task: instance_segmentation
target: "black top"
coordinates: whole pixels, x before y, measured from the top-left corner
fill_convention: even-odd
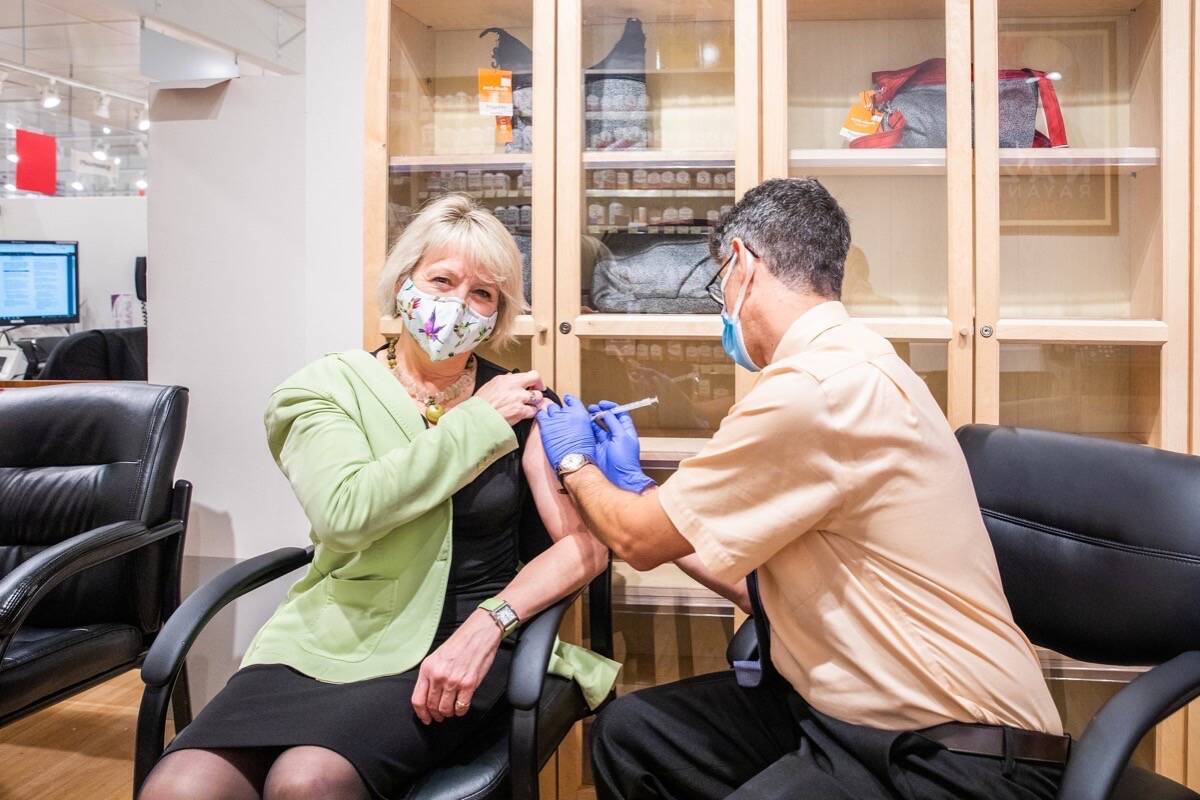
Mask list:
[[[525,420],[514,425],[518,448],[495,461],[472,481],[453,495],[452,560],[445,602],[433,648],[438,646],[487,598],[497,595],[515,577],[520,560],[532,558],[549,544],[549,539],[536,508],[522,466],[525,445],[532,428],[532,420]],[[508,370],[477,356],[477,367],[474,391]],[[557,402],[557,397],[548,390],[546,395]]]

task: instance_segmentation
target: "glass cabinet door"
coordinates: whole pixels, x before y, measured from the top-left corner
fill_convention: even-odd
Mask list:
[[[978,227],[977,413],[980,421],[1077,432],[1178,449],[1186,447],[1186,378],[1177,384],[1172,373],[1186,374],[1187,298],[1187,244],[1179,213],[1186,202],[1187,178],[1178,167],[1187,156],[1186,117],[1170,99],[1187,95],[1187,0],[1098,1],[1065,0],[984,0],[976,2],[976,155]]]
[[[522,254],[527,312],[518,319],[518,343],[502,352],[485,347],[480,354],[507,367],[553,372],[553,341],[548,332],[553,313],[553,235],[554,3],[550,0],[497,3],[478,2],[443,4],[393,0],[390,15],[388,154],[390,167],[388,201],[389,244],[424,204],[449,192],[466,193],[494,214],[508,228]]]
[[[850,218],[852,239],[841,297],[849,312],[891,338],[899,353],[923,374],[937,364],[934,394],[956,425],[971,420],[971,355],[970,326],[971,213],[970,98],[970,0],[905,0],[889,3],[858,1],[766,0],[763,5],[763,64],[786,63],[786,70],[763,70],[763,177],[816,177],[837,199]]]
[[[658,0],[648,3],[575,0],[559,4],[559,124],[557,321],[558,335],[557,384],[591,402],[602,399],[626,402],[656,395],[659,404],[633,413],[644,439],[642,452],[653,462],[664,452],[696,451],[732,405],[737,392],[735,368],[720,348],[719,308],[705,290],[719,266],[708,251],[708,234],[734,202],[741,180],[757,181],[756,136],[740,137],[739,102],[756,109],[757,74],[739,84],[736,72],[739,26],[756,36],[756,3],[739,0]],[[738,19],[742,7],[750,9],[748,20]],[[739,162],[739,142],[748,148]]]

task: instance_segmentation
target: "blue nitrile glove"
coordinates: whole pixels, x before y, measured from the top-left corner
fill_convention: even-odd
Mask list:
[[[597,445],[597,464],[609,481],[619,488],[639,494],[656,483],[641,470],[640,459],[640,445],[637,431],[629,413],[614,415],[610,410],[618,405],[611,401],[603,400],[588,408],[589,414],[603,413],[604,426],[593,422]]]
[[[572,395],[566,394],[561,407],[553,402],[547,404],[536,416],[543,445],[547,458],[552,467],[557,470],[563,458],[572,453],[579,453],[585,455],[594,462],[598,459],[596,441],[590,416],[582,402]]]

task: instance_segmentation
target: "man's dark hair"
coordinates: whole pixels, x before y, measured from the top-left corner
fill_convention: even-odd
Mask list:
[[[849,223],[844,211],[819,181],[813,178],[771,179],[750,190],[722,219],[710,237],[709,247],[714,260],[721,263],[729,256],[732,240],[739,237],[765,263],[770,272],[791,288],[833,299],[840,299],[844,272],[844,265],[850,242]]]

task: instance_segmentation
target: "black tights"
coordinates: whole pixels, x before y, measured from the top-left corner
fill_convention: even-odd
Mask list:
[[[302,746],[285,748],[181,749],[168,754],[153,768],[137,800],[317,800],[365,800],[371,796],[354,766],[337,752],[321,747]]]

